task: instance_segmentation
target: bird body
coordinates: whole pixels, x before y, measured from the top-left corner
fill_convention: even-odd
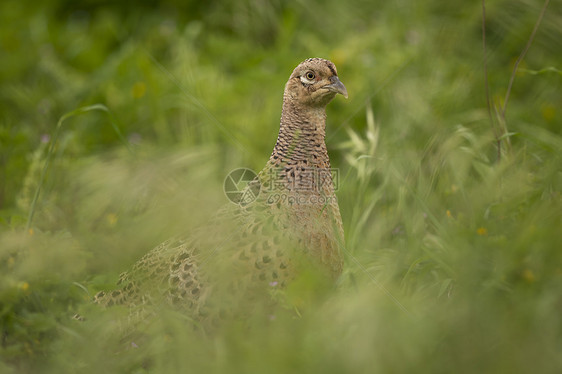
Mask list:
[[[231,204],[220,211],[210,225],[192,234],[188,240],[171,240],[163,243],[142,257],[131,269],[120,276],[117,290],[97,293],[95,301],[102,305],[126,304],[134,309],[166,302],[188,310],[193,316],[203,319],[210,314],[222,314],[226,299],[229,306],[242,303],[270,287],[284,288],[296,275],[302,259],[308,264],[318,267],[330,280],[340,276],[343,267],[342,250],[344,239],[341,216],[335,194],[333,177],[325,141],[326,106],[338,93],[347,97],[346,88],[339,80],[334,64],[327,60],[314,58],[305,60],[295,68],[285,87],[279,135],[268,162],[248,188],[260,190],[255,200],[241,201],[236,205]]]

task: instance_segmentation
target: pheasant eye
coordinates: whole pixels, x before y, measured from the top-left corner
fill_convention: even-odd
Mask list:
[[[315,76],[316,75],[312,72],[307,72],[306,74],[306,78],[309,80],[314,80]]]

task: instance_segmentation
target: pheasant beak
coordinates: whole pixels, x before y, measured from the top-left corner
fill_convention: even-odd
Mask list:
[[[348,94],[346,88],[342,82],[341,82],[337,76],[332,76],[330,79],[331,84],[321,87],[327,89],[330,91],[341,94],[347,99],[348,98]]]

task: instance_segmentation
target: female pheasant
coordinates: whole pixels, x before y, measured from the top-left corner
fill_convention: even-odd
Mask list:
[[[335,65],[330,61],[319,58],[310,58],[295,67],[285,87],[279,135],[268,162],[248,188],[246,196],[258,197],[250,200],[244,198],[236,205],[231,204],[220,212],[212,224],[191,235],[189,240],[171,240],[163,243],[140,259],[131,269],[120,276],[117,290],[97,293],[95,302],[105,306],[124,304],[135,310],[166,302],[187,310],[196,318],[204,319],[211,315],[222,315],[235,306],[272,287],[283,287],[294,278],[303,262],[320,270],[333,280],[341,274],[343,264],[342,249],[344,238],[341,218],[335,192],[332,172],[325,142],[326,106],[338,93],[347,98],[347,90],[338,77]]]

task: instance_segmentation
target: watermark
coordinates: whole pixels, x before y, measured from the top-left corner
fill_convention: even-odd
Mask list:
[[[269,169],[258,176],[253,170],[246,168],[239,168],[230,172],[225,179],[223,187],[226,197],[234,204],[247,205],[256,200],[261,193],[266,194],[263,201],[267,204],[284,204],[295,205],[318,204],[322,205],[334,203],[335,198],[334,192],[338,190],[340,181],[338,168],[295,167],[280,167]]]
[[[339,169],[335,168],[296,167],[287,167],[283,168],[272,168],[267,171],[263,183],[268,191],[272,192],[286,190],[294,192],[314,192],[321,193],[327,190],[337,191],[339,186]]]
[[[233,203],[242,205],[246,205],[256,200],[259,195],[261,188],[261,184],[257,178],[257,174],[252,170],[247,168],[239,168],[230,172],[225,179],[223,185],[223,189],[226,196]]]
[[[266,204],[275,205],[281,204],[284,205],[329,205],[336,202],[336,198],[335,195],[325,196],[326,195],[308,194],[282,193],[274,192],[268,194],[266,200],[265,199]]]

